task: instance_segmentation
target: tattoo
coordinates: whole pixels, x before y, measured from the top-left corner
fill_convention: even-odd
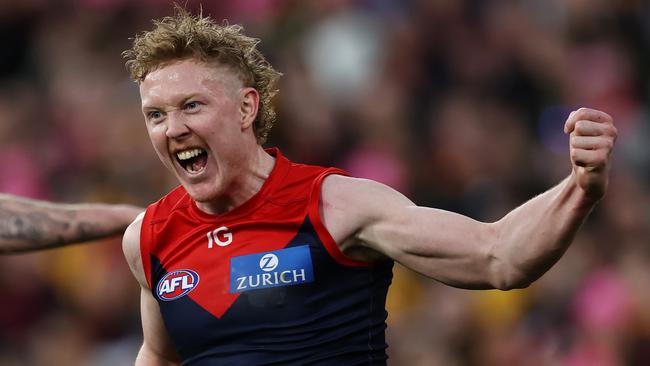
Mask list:
[[[27,241],[42,245],[44,241],[55,245],[60,243],[62,236],[70,227],[70,223],[61,220],[51,216],[44,212],[34,211],[29,212],[6,202],[0,205],[0,238],[12,241]]]
[[[54,248],[66,244],[87,241],[118,233],[121,227],[102,222],[100,218],[87,214],[85,218],[80,210],[70,208],[70,206],[52,204],[24,199],[0,197],[0,253],[22,252],[48,248]]]

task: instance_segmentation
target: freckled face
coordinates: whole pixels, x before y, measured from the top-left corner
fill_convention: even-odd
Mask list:
[[[233,73],[222,67],[217,67],[193,60],[184,60],[173,63],[149,73],[140,85],[142,108],[148,133],[154,148],[161,161],[178,179],[195,201],[206,202],[217,200],[224,195],[229,185],[234,179],[243,156],[242,150],[244,134],[251,132],[242,127],[242,116],[240,112],[242,83]]]

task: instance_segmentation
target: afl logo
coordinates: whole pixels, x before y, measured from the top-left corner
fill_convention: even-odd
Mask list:
[[[160,300],[167,301],[175,300],[186,295],[194,289],[199,284],[199,275],[194,271],[185,269],[181,269],[168,273],[158,282],[157,289],[157,295]]]

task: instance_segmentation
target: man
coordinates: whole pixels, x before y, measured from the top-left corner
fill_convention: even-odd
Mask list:
[[[433,279],[458,287],[474,289],[525,287],[545,272],[561,257],[590,211],[607,190],[609,157],[617,134],[610,115],[584,108],[570,114],[564,129],[570,136],[571,174],[555,187],[522,205],[495,223],[482,223],[454,213],[417,206],[401,194],[377,182],[349,177],[343,171],[291,163],[276,149],[264,150],[261,146],[275,118],[270,103],[278,75],[255,47],[258,42],[242,34],[239,26],[219,26],[206,17],[195,17],[178,8],[175,16],[155,22],[155,28],[136,37],[132,49],[125,52],[128,68],[139,85],[146,127],[158,157],[180,182],[180,186],[147,209],[126,231],[122,245],[128,262],[141,287],[141,306],[144,342],[136,360],[137,365],[183,364],[194,365],[323,364],[330,365],[385,364],[385,299],[394,260]]]
[[[138,207],[127,205],[93,204],[62,204],[24,198],[8,194],[0,194],[0,254],[11,254],[59,247],[64,245],[94,240],[116,235],[123,233],[125,229],[143,209]]]

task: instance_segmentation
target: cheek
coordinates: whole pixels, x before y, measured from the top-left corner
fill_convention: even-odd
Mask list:
[[[149,135],[152,145],[156,151],[158,151],[160,146],[161,146],[160,139],[156,134],[149,131]]]
[[[150,139],[154,145],[158,144],[161,142],[165,142],[166,144],[166,134],[165,127],[163,123],[162,123],[155,125],[151,125],[147,124],[146,126],[148,134],[150,138]]]
[[[207,120],[202,124],[202,128],[197,128],[195,132],[205,137],[208,141],[212,141],[216,143],[215,145],[219,146],[225,143],[232,141],[235,133],[236,126],[233,126],[233,121],[226,116],[222,115],[219,118]]]
[[[151,127],[147,126],[147,131],[152,145],[159,158],[165,162],[165,158],[167,158],[167,140],[163,129],[157,126]]]

